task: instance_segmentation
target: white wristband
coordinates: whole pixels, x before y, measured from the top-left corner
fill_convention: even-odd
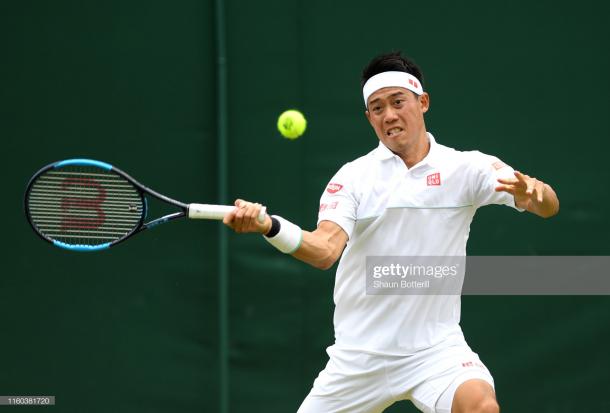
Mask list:
[[[274,237],[264,237],[268,242],[283,253],[292,254],[300,247],[302,240],[302,231],[300,227],[281,217],[276,215],[271,216],[280,222],[280,230]]]

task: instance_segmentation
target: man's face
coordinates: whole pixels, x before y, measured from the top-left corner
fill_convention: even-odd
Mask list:
[[[429,109],[429,96],[425,93],[419,96],[404,88],[398,87],[389,87],[378,90],[368,98],[368,109],[365,113],[371,125],[374,129],[379,139],[392,151],[400,154],[408,152],[418,140],[425,137],[425,126],[423,115]]]

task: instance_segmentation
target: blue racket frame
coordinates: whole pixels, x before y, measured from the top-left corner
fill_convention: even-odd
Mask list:
[[[24,208],[27,220],[38,236],[44,240],[60,248],[72,251],[87,252],[104,250],[122,242],[132,236],[142,231],[173,220],[186,217],[188,208],[187,204],[178,201],[161,194],[143,185],[126,173],[119,169],[108,163],[96,160],[84,158],[74,158],[65,160],[57,161],[45,166],[35,173],[28,183],[24,197]],[[29,195],[33,185],[40,176],[49,170],[63,167],[65,166],[93,166],[107,171],[111,171],[122,177],[134,186],[141,198],[143,206],[141,216],[138,224],[131,231],[120,238],[114,241],[97,245],[70,244],[53,239],[40,232],[31,217],[29,205]],[[145,195],[149,195],[159,200],[180,208],[180,211],[160,217],[149,222],[145,222],[148,211],[148,203]]]

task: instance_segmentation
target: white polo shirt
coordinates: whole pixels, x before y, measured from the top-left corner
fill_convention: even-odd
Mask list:
[[[366,155],[344,165],[331,180],[321,198],[318,223],[325,220],[334,222],[343,228],[350,237],[337,268],[334,293],[335,310],[334,319],[336,347],[392,355],[408,355],[452,337],[463,341],[460,325],[460,295],[367,295],[365,289],[365,264],[367,256],[465,256],[470,224],[477,208],[489,204],[502,204],[515,207],[513,196],[507,193],[495,191],[498,177],[513,177],[513,169],[494,157],[476,151],[462,152],[436,143],[432,135],[428,133],[430,148],[428,155],[418,164],[408,169],[403,161],[380,142],[378,147]]]

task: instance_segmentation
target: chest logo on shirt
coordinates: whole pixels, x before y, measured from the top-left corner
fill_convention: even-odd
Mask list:
[[[336,183],[329,183],[326,189],[327,192],[331,194],[334,194],[339,191],[343,188],[343,185]]]
[[[438,173],[434,173],[427,176],[427,185],[430,186],[440,186],[441,184],[441,182],[440,173],[436,172]]]

